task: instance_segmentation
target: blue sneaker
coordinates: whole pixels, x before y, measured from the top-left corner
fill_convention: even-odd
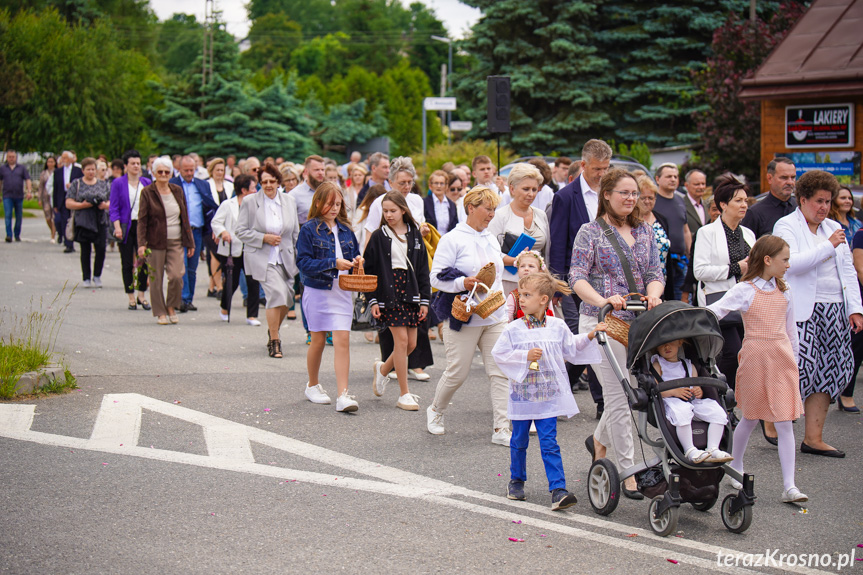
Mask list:
[[[507,490],[507,499],[514,500],[523,501],[525,500],[524,483],[523,481],[515,480],[511,480],[508,485]]]
[[[311,334],[309,333],[307,333],[307,338],[306,345],[310,345],[311,343]]]
[[[575,495],[562,488],[552,490],[552,504],[551,508],[553,511],[562,510],[573,506],[577,503],[577,499]]]
[[[332,332],[328,332],[327,335],[326,341],[326,345],[331,346],[333,346]]]

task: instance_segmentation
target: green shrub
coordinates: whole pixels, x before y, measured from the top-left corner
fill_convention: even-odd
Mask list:
[[[428,149],[425,170],[423,166],[423,157],[421,152],[412,156],[413,163],[416,168],[421,183],[420,187],[424,195],[428,189],[426,185],[427,175],[436,170],[440,169],[445,162],[452,162],[457,165],[464,164],[470,166],[473,158],[479,155],[486,155],[491,158],[493,163],[497,163],[497,145],[495,141],[473,140],[461,140],[448,145],[444,143],[437,144]],[[501,164],[498,168],[508,164],[518,156],[510,150],[501,146],[500,153]]]

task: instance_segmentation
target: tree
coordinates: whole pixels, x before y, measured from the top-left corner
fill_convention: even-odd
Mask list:
[[[694,84],[700,91],[703,110],[694,115],[695,124],[704,144],[698,166],[716,175],[729,169],[734,173],[746,175],[749,181],[758,181],[760,158],[760,102],[740,101],[737,96],[741,88],[741,81],[756,69],[802,15],[806,8],[802,2],[787,1],[767,21],[760,17],[754,24],[733,14],[714,32],[712,46],[713,56],[708,59],[704,69],[694,74]]]
[[[262,17],[269,14],[273,15],[284,14],[292,21],[297,23],[304,32],[311,36],[324,35],[329,31],[333,31],[339,8],[328,0],[250,0],[247,5],[249,18],[253,23]]]
[[[158,26],[157,43],[157,50],[160,55],[159,62],[166,72],[174,75],[181,76],[201,71],[201,53],[203,45],[203,36],[204,28],[196,19],[194,15],[174,14],[170,19],[163,22]]]
[[[248,37],[251,45],[249,49],[241,55],[241,64],[251,70],[280,68],[284,70],[290,69],[291,54],[302,45],[302,32],[299,24],[293,21],[285,14],[280,12],[275,14],[266,14],[254,19]]]
[[[611,116],[603,105],[612,95],[609,63],[592,47],[591,29],[597,25],[594,2],[578,1],[562,3],[551,0],[540,0],[528,3],[520,0],[473,0],[466,3],[483,10],[483,15],[460,47],[471,53],[475,60],[470,69],[455,71],[455,89],[459,102],[459,117],[474,121],[475,128],[469,135],[477,138],[485,133],[486,75],[505,75],[511,78],[511,133],[508,139],[512,148],[523,154],[556,150],[570,150],[599,132],[614,125]]]
[[[0,102],[0,115],[5,143],[22,150],[58,150],[73,146],[82,154],[101,152],[117,155],[139,143],[144,127],[143,110],[148,102],[149,92],[145,82],[151,75],[148,60],[140,54],[120,48],[108,22],[99,21],[94,25],[68,24],[55,9],[37,13],[29,10],[20,11],[13,17],[8,10],[0,10],[0,52],[5,58],[6,66],[18,71],[18,77],[32,89],[14,102]],[[99,65],[81,65],[88,62]]]

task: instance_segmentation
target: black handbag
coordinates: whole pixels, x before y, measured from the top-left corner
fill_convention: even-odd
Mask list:
[[[501,251],[504,255],[508,255],[511,250],[520,236],[509,232],[506,232],[503,237],[501,243]]]
[[[359,293],[354,303],[353,317],[351,331],[369,331],[377,328],[378,321],[372,316],[371,307],[367,302],[366,297],[364,293]]]
[[[720,326],[742,326],[743,324],[742,316],[740,311],[733,311],[726,315],[723,319],[719,320]],[[717,302],[728,292],[717,292],[709,294],[705,294],[706,305],[708,306]]]

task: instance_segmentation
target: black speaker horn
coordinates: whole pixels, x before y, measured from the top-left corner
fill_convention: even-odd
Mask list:
[[[511,131],[510,124],[510,104],[511,100],[510,83],[510,78],[506,76],[487,76],[487,83],[488,106],[487,111],[487,128],[489,133],[507,133]]]

